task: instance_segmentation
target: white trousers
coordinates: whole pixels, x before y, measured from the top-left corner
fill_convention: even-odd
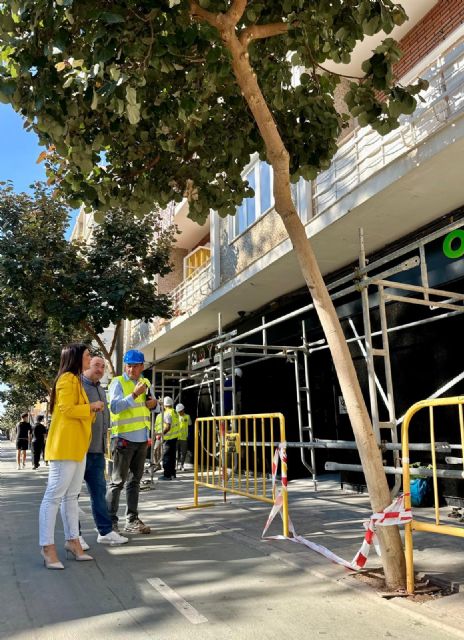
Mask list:
[[[80,462],[66,460],[62,461],[50,461],[48,483],[40,508],[39,517],[39,544],[42,546],[54,544],[54,533],[58,509],[61,503],[61,515],[64,528],[65,540],[77,539],[79,535],[78,496],[81,490],[86,466],[86,458]]]

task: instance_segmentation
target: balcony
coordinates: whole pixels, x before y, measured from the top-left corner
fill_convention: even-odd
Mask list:
[[[173,307],[173,319],[156,318],[153,322],[147,323],[139,320],[131,323],[129,343],[131,347],[141,349],[151,343],[162,329],[171,323],[178,317],[196,311],[201,302],[211,294],[213,282],[211,260],[208,253],[207,259],[202,262],[202,264],[193,271],[190,263],[190,275],[171,291],[170,296]],[[204,246],[201,248],[203,256],[206,255]]]
[[[207,258],[200,267],[198,267],[171,292],[171,296],[175,316],[186,314],[199,305],[212,291],[212,276],[211,259]]]
[[[464,39],[461,39],[419,75],[429,81],[430,85],[428,90],[412,116],[402,118],[400,127],[384,137],[368,128],[356,129],[343,144],[336,155],[330,169],[319,175],[314,184],[313,214],[317,215],[325,211],[371,176],[391,163],[400,156],[416,148],[438,130],[453,123],[456,118],[464,112]]]

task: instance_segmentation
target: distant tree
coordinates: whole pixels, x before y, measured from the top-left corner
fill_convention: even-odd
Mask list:
[[[191,218],[202,223],[213,208],[222,216],[235,213],[237,205],[254,192],[241,175],[253,152],[273,166],[275,208],[286,227],[328,343],[358,446],[374,512],[384,509],[391,500],[379,450],[346,340],[311,247],[292,200],[290,182],[315,178],[319,170],[329,168],[341,133],[351,115],[384,135],[399,125],[399,115],[413,113],[423,82],[405,86],[395,85],[392,65],[402,56],[394,39],[386,38],[363,64],[362,78],[351,79],[344,106],[334,99],[340,76],[326,69],[326,62],[349,62],[356,44],[367,35],[390,32],[408,19],[402,6],[391,0],[153,0],[105,0],[19,0],[0,4],[0,50],[5,64],[0,65],[0,97],[24,116],[41,141],[54,149],[56,164],[49,167],[50,177],[75,205],[83,201],[102,213],[124,202],[133,212],[148,212],[156,201],[160,206],[187,197]],[[386,527],[379,534],[387,583],[391,589],[404,584],[405,568],[398,528]],[[305,69],[298,83],[292,83],[292,69],[297,64]]]
[[[37,182],[32,194],[15,193],[11,184],[0,185],[0,297],[5,300],[5,306],[0,311],[0,328],[4,327],[0,342],[4,349],[3,353],[12,355],[42,353],[38,360],[56,363],[56,358],[49,354],[50,338],[53,333],[61,339],[66,336],[89,336],[97,342],[113,373],[114,369],[111,358],[123,320],[143,319],[148,322],[156,317],[169,317],[171,312],[170,301],[166,295],[158,295],[155,277],[170,272],[169,255],[174,236],[174,228],[162,229],[158,213],[149,213],[140,218],[119,210],[111,210],[101,225],[96,225],[89,243],[68,242],[64,237],[69,218],[68,209],[60,200],[52,197],[49,189]],[[111,345],[105,345],[100,335],[110,324],[114,324],[114,337]]]

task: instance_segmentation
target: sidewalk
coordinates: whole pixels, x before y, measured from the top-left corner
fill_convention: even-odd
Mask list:
[[[154,528],[149,536],[132,536],[129,544],[117,548],[97,545],[87,494],[84,490],[81,499],[83,533],[97,562],[80,564],[64,559],[61,522],[58,518],[57,544],[66,569],[60,572],[46,571],[41,564],[37,544],[37,515],[46,482],[47,468],[16,470],[13,444],[0,440],[0,496],[2,512],[0,531],[3,550],[0,559],[0,637],[12,640],[66,640],[88,636],[93,639],[136,638],[207,640],[214,638],[312,638],[345,639],[350,634],[361,640],[376,637],[410,638],[412,625],[427,640],[464,637],[464,592],[420,604],[397,598],[387,601],[353,578],[353,574],[305,547],[286,541],[261,541],[260,536],[269,512],[268,506],[239,497],[231,497],[225,505],[221,495],[200,489],[200,501],[216,501],[214,508],[180,511],[175,507],[192,503],[192,475],[186,472],[181,480],[160,484],[155,490],[143,491],[140,497],[140,517]],[[363,539],[362,522],[371,514],[366,496],[343,492],[333,480],[322,481],[316,494],[309,480],[297,480],[289,484],[290,514],[298,533],[351,561]],[[416,569],[457,584],[464,584],[464,546],[461,539],[429,534],[415,535]],[[373,551],[366,568],[381,566]],[[270,535],[281,534],[280,522],[274,521]]]

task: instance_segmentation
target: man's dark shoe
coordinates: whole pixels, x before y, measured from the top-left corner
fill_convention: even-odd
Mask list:
[[[170,481],[172,478],[171,477],[161,476],[157,479],[160,481]]]
[[[140,519],[136,518],[136,519],[130,522],[126,523],[124,531],[131,533],[138,534],[149,534],[151,531],[150,527],[144,524]]]
[[[120,532],[119,527],[117,522],[113,522],[112,525],[112,531],[113,531],[119,534]]]

